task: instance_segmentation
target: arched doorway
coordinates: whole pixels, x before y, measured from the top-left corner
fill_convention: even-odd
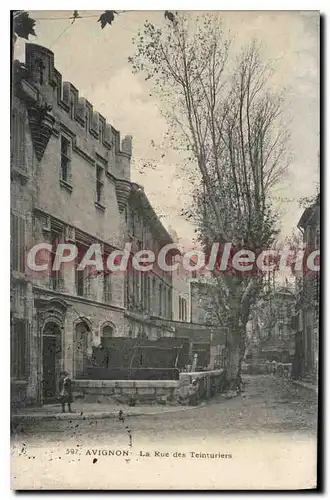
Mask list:
[[[62,338],[60,326],[56,323],[51,321],[47,322],[43,330],[42,340],[43,348],[43,381],[42,387],[43,403],[49,403],[54,402],[56,399],[58,386],[59,376],[61,370],[62,352]]]
[[[89,327],[84,321],[80,321],[75,328],[75,336],[74,363],[74,369],[75,377],[78,378],[84,377],[89,361],[88,349],[91,332]]]
[[[112,325],[108,324],[106,324],[102,329],[101,344],[104,348],[108,347],[110,342],[110,346],[111,346],[111,342],[113,338],[114,334],[114,329]]]

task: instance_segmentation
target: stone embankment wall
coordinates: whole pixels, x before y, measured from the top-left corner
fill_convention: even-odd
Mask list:
[[[88,380],[74,380],[74,399],[82,399],[87,402],[96,402],[103,403],[107,401],[129,404],[133,405],[138,404],[171,404],[175,405],[180,404],[197,404],[202,400],[210,399],[216,393],[223,392],[225,374],[224,370],[214,370],[214,371],[187,373],[181,373],[179,380]],[[194,380],[198,382],[193,383]]]

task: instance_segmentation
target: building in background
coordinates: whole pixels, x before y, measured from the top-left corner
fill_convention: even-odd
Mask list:
[[[195,325],[202,325],[208,329],[209,340],[210,344],[210,368],[225,368],[227,355],[228,335],[228,330],[221,320],[220,307],[217,298],[219,291],[217,286],[211,277],[202,277],[190,280],[191,314],[191,323]],[[203,337],[197,335],[196,340],[201,341],[205,337],[205,333]]]
[[[170,337],[175,336],[169,322],[172,320],[173,294],[172,272],[167,271],[154,264],[151,271],[139,271],[131,267],[126,274],[125,303],[125,316],[129,321],[130,326],[129,337],[134,338],[147,338],[151,340],[155,340],[165,336]],[[126,209],[127,241],[132,243],[132,254],[142,250],[152,250],[155,256],[159,255],[160,250],[167,245],[173,245],[173,240],[160,221],[149,202],[142,187],[136,184],[132,183],[130,194]],[[168,265],[172,264],[172,253],[170,250],[166,256]]]
[[[309,270],[305,267],[303,271],[299,272],[295,272],[296,280],[296,319],[295,323],[296,329],[296,365],[295,376],[304,378],[313,382],[317,382],[318,372],[319,346],[319,315],[320,293],[320,273]],[[303,235],[303,242],[307,255],[314,251],[320,250],[320,196],[318,195],[314,203],[305,209],[297,225]]]
[[[185,269],[183,259],[178,253],[174,257],[173,262],[175,263],[176,267],[172,274],[173,286],[173,298],[172,302],[173,320],[181,322],[190,322],[191,318],[190,282],[192,273]],[[170,228],[169,231],[175,243],[179,246],[179,239],[177,234],[173,228]]]
[[[289,286],[276,288],[274,292],[270,293],[262,302],[258,304],[255,310],[259,314],[254,316],[254,333],[257,332],[258,344],[258,357],[260,362],[269,361],[274,361],[285,363],[292,362],[295,352],[295,331],[293,327],[292,320],[295,313],[295,295],[291,288]]]

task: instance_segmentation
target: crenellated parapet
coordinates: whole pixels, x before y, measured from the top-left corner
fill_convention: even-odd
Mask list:
[[[110,149],[114,147],[117,154],[123,154],[130,157],[132,153],[132,140],[131,136],[126,136],[121,142],[120,132],[111,125],[107,123],[106,119],[99,113],[93,109],[93,105],[86,99],[80,95],[76,87],[71,82],[62,82],[62,76],[57,70],[54,65],[54,53],[41,45],[26,43],[25,65],[27,72],[29,82],[39,90],[45,97],[47,101],[52,101],[55,94],[58,105],[69,114],[71,119],[77,121],[81,126],[85,127],[86,131],[97,139],[102,139],[102,144]]]
[[[70,82],[62,82],[62,74],[55,68],[53,52],[43,46],[26,43],[25,64],[14,61],[14,81],[16,94],[25,104],[27,108],[33,146],[37,158],[40,162],[52,134],[58,137],[62,129],[71,138],[73,150],[83,157],[88,163],[94,164],[99,161],[105,166],[107,174],[111,176],[116,183],[116,191],[118,195],[118,204],[121,210],[126,202],[130,188],[130,161],[132,154],[132,136],[126,136],[121,140],[120,134],[99,112],[95,111],[92,104],[85,98],[79,95],[78,89]]]

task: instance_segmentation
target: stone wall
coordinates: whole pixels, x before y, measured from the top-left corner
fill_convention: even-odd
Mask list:
[[[200,401],[209,399],[218,393],[223,392],[225,380],[225,370],[212,370],[214,371],[203,372],[181,373],[179,381],[171,380],[109,380],[105,381],[89,380],[78,380],[74,381],[74,398],[83,400],[87,402],[117,402],[123,404],[171,404],[175,405],[182,404],[198,404]],[[192,397],[195,391],[192,388],[194,379],[198,380],[197,391],[197,398]]]
[[[82,399],[87,402],[115,402],[129,404],[143,404],[151,403],[166,404],[175,403],[175,392],[179,386],[179,381],[145,380],[136,381],[132,380],[110,380],[106,381],[76,380],[74,383],[74,399]]]
[[[201,372],[180,373],[179,381],[181,387],[185,385],[192,385],[193,380],[197,380],[198,390],[197,394],[198,400],[204,400],[209,399],[217,393],[220,393],[224,391],[225,383],[225,378],[226,372],[222,369],[220,370],[216,370]]]

